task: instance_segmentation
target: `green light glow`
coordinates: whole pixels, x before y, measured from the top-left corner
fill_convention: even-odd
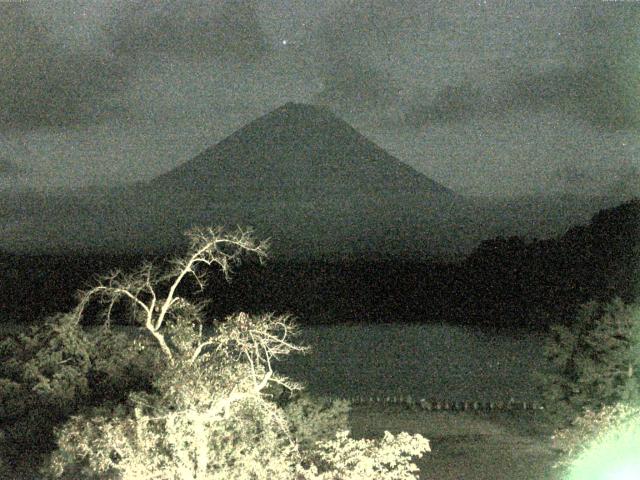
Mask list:
[[[640,479],[640,418],[634,417],[631,421],[612,432],[608,432],[598,439],[573,462],[569,470],[566,480],[625,480]]]
[[[632,465],[631,464],[615,469],[607,474],[606,475],[606,480],[616,480],[637,479],[639,475],[640,464],[637,463]]]

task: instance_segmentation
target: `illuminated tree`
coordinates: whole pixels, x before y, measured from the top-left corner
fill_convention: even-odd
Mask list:
[[[550,364],[549,370],[542,375],[542,391],[549,416],[559,426],[563,426],[587,410],[598,411],[602,406],[636,400],[640,392],[640,309],[638,305],[627,305],[617,298],[606,304],[593,301],[582,305],[575,321],[570,326],[554,325],[545,347],[545,355]]]
[[[123,300],[134,306],[132,318],[165,359],[165,366],[155,373],[152,391],[130,393],[127,403],[100,405],[75,415],[57,431],[58,448],[42,470],[43,474],[59,478],[94,478],[108,476],[127,479],[268,479],[327,480],[337,478],[370,478],[374,479],[411,478],[417,468],[409,458],[429,450],[429,442],[420,435],[401,434],[395,437],[387,433],[381,441],[355,441],[348,438],[348,430],[337,431],[333,441],[325,434],[332,417],[344,420],[344,405],[334,404],[324,417],[316,412],[317,429],[310,428],[294,409],[282,409],[272,400],[270,386],[279,385],[291,391],[300,390],[303,386],[275,373],[271,361],[294,351],[302,352],[309,349],[291,343],[296,329],[289,316],[235,314],[214,325],[215,335],[203,335],[203,303],[195,304],[178,295],[178,286],[189,276],[203,289],[207,266],[217,265],[227,278],[244,253],[253,253],[263,260],[266,246],[253,241],[248,233],[240,231],[225,237],[220,230],[197,229],[188,233],[192,244],[186,257],[172,260],[173,269],[159,275],[149,263],[130,276],[115,272],[100,279],[98,285],[79,294],[79,303],[71,316],[78,324],[88,304],[95,298],[107,307],[102,312],[108,330],[115,304]],[[133,342],[131,346],[143,350],[144,344]],[[164,282],[169,285],[161,292]]]
[[[572,422],[571,426],[556,431],[553,437],[554,447],[562,452],[562,456],[555,466],[563,470],[569,480],[602,480],[607,478],[618,480],[637,478],[637,473],[640,466],[640,407],[621,403],[611,406],[607,406],[596,412],[588,410]]]

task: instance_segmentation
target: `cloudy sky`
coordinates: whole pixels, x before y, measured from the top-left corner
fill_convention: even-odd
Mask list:
[[[27,187],[72,187],[149,179],[185,161],[253,119],[291,100],[327,105],[385,149],[426,175],[461,193],[498,196],[549,192],[560,189],[605,189],[629,176],[640,164],[640,1],[530,1],[330,0],[90,1],[68,0],[61,2],[0,2],[0,189]]]

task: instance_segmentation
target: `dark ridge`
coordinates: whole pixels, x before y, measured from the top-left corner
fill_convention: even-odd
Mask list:
[[[336,116],[325,107],[290,102],[251,122],[222,141],[206,150],[193,159],[158,177],[150,182],[150,186],[205,190],[213,196],[227,199],[253,197],[282,198],[310,198],[326,195],[337,195],[426,192],[432,195],[456,197],[455,193],[404,164],[368,140],[346,122]]]

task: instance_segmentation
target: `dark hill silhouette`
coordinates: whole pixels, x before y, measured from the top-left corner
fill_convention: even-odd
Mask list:
[[[528,241],[516,236],[486,239],[460,262],[418,261],[394,258],[382,259],[321,260],[315,259],[272,259],[266,266],[247,261],[239,270],[231,283],[216,275],[205,289],[204,298],[215,298],[210,315],[220,319],[239,309],[250,312],[276,311],[280,313],[293,312],[305,323],[350,321],[395,322],[444,322],[474,324],[502,330],[513,327],[544,330],[553,323],[572,324],[579,306],[590,300],[606,302],[619,295],[626,303],[640,296],[640,198],[592,215],[590,221],[552,239]],[[143,258],[135,255],[88,255],[83,257],[78,254],[21,256],[0,251],[0,276],[4,284],[0,296],[0,317],[32,321],[45,315],[67,310],[75,306],[74,293],[97,273],[105,273],[114,268],[122,268],[126,271],[139,265]],[[147,259],[157,263],[153,255],[146,253]]]
[[[272,256],[312,258],[379,255],[412,258],[470,252],[480,241],[500,235],[521,235],[540,238],[562,233],[573,225],[587,221],[594,211],[605,206],[600,199],[589,204],[582,199],[526,199],[491,202],[461,196],[409,167],[377,146],[327,109],[309,105],[288,103],[258,118],[190,160],[146,183],[118,187],[111,190],[89,189],[53,194],[25,193],[14,197],[0,195],[0,218],[4,232],[0,238],[0,249],[16,252],[121,252],[176,249],[185,245],[184,231],[193,226],[254,227],[256,238],[272,238]]]
[[[366,254],[425,256],[470,242],[463,235],[476,231],[463,219],[468,205],[464,198],[404,164],[368,140],[349,125],[324,108],[301,104],[289,103],[255,120],[194,158],[149,182],[106,194],[91,195],[85,192],[69,199],[59,196],[32,202],[34,209],[13,209],[18,218],[5,229],[3,245],[9,250],[68,250],[135,250],[175,248],[185,241],[183,231],[194,225],[235,227],[239,225],[253,227],[258,238],[271,237],[273,256],[348,256]]]
[[[326,108],[298,103],[289,103],[255,120],[189,161],[151,181],[152,187],[205,191],[213,198],[226,201],[253,198],[281,198],[301,200],[333,195],[365,194],[369,195],[419,193],[424,196],[447,198],[452,200],[458,197],[455,193],[404,164],[370,141]]]

